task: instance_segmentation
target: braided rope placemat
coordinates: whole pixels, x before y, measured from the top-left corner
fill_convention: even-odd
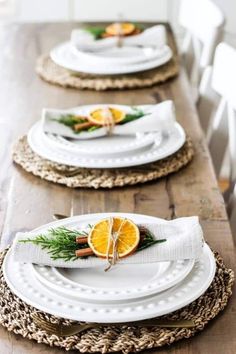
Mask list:
[[[79,89],[91,89],[99,91],[113,89],[126,89],[148,87],[152,86],[156,84],[162,83],[178,74],[179,70],[178,55],[175,41],[173,33],[169,25],[166,23],[168,45],[169,45],[173,52],[172,59],[162,66],[149,70],[138,73],[121,75],[93,75],[80,72],[75,73],[60,66],[53,62],[48,54],[45,54],[39,57],[36,64],[36,71],[42,79],[52,84],[67,87]]]
[[[169,345],[183,338],[189,338],[193,336],[198,332],[204,329],[207,323],[213,319],[218,313],[224,309],[232,293],[232,288],[234,280],[234,274],[232,270],[227,268],[219,255],[215,252],[215,257],[217,265],[216,272],[213,282],[205,293],[191,304],[167,316],[162,317],[175,320],[186,319],[192,319],[197,325],[193,328],[177,328],[171,329],[152,327],[147,328],[143,327],[139,328],[135,327],[121,326],[122,327],[110,326],[87,330],[80,334],[67,337],[59,337],[55,335],[51,335],[37,327],[34,323],[31,316],[35,311],[43,318],[55,323],[72,324],[74,321],[59,318],[37,310],[31,306],[28,305],[11,292],[5,281],[2,270],[2,265],[6,252],[1,252],[0,257],[0,324],[9,330],[26,338],[35,340],[39,343],[44,343],[52,346],[56,346],[68,350],[78,350],[84,353],[106,353],[115,352],[132,353],[147,349],[160,347],[169,344]]]
[[[143,183],[157,179],[178,171],[189,163],[192,159],[194,155],[193,145],[189,137],[182,148],[174,154],[164,159],[145,165],[127,168],[111,169],[89,169],[72,167],[58,164],[42,158],[38,155],[34,153],[28,144],[26,135],[18,140],[13,149],[13,161],[18,164],[25,170],[48,181],[65,185],[72,188],[82,187],[99,189],[97,188],[105,188],[122,187],[126,185],[134,185],[139,183]]]

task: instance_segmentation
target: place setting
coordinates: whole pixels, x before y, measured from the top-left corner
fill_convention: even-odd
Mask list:
[[[49,54],[43,55],[37,60],[36,70],[39,75],[45,80],[51,83],[60,85],[65,87],[84,88],[99,90],[144,87],[163,82],[170,78],[175,76],[178,72],[177,53],[173,35],[169,27],[162,24],[147,27],[141,24],[129,22],[117,22],[101,26],[93,26],[82,28],[72,30],[69,40],[59,44],[50,50]]]
[[[2,324],[10,330],[37,341],[67,349],[81,349],[92,352],[114,351],[131,352],[130,343],[134,343],[135,350],[165,345],[183,338],[191,337],[199,331],[225,307],[232,292],[233,271],[226,268],[220,256],[211,250],[205,241],[202,229],[197,216],[178,218],[170,221],[141,214],[113,213],[98,213],[70,217],[60,216],[60,220],[41,226],[31,231],[16,234],[10,249],[1,253],[0,293],[4,294],[2,301],[3,313],[9,313]]]
[[[112,104],[87,105],[64,110],[52,109],[43,109],[41,119],[32,126],[27,135],[19,139],[13,150],[13,160],[27,171],[49,181],[66,185],[70,187],[110,188],[120,186],[142,183],[156,179],[177,171],[188,164],[192,160],[194,152],[191,140],[187,137],[183,128],[176,120],[174,101],[168,100],[155,105],[144,105],[132,106]]]

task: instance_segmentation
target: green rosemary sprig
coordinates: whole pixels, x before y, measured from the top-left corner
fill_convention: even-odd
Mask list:
[[[162,243],[166,241],[166,239],[160,239],[156,240],[153,234],[148,230],[146,230],[145,235],[145,236],[142,241],[141,240],[137,249],[137,252],[145,249],[158,243]]]
[[[76,250],[87,248],[89,247],[88,243],[80,244],[76,243],[76,237],[80,236],[83,237],[88,237],[88,232],[84,231],[71,230],[64,227],[58,227],[60,228],[50,229],[46,235],[42,234],[38,235],[34,239],[30,238],[23,240],[18,241],[24,243],[32,243],[39,246],[43,249],[47,249],[48,253],[53,260],[63,259],[65,261],[73,261],[78,258],[75,254]],[[148,230],[147,230],[144,237],[141,240],[136,251],[140,251],[149,247],[155,244],[165,242],[166,239],[155,240],[154,235]],[[90,228],[93,226],[89,225],[87,226]],[[87,258],[86,256],[82,258]]]
[[[88,32],[95,38],[93,39],[97,40],[101,38],[103,33],[105,33],[105,27],[89,27],[84,30]]]
[[[122,125],[133,121],[138,119],[148,114],[146,113],[145,113],[141,110],[135,107],[133,107],[133,109],[134,113],[132,113],[126,114],[125,118],[118,124],[121,124]]]
[[[28,238],[28,239],[18,241],[26,244],[28,242],[37,245],[41,246],[42,249],[47,249],[50,256],[53,260],[62,259],[66,261],[75,260],[78,258],[74,255],[76,250],[84,248],[89,247],[88,244],[76,244],[76,237],[79,236],[84,237],[89,235],[85,231],[81,232],[76,230],[71,230],[64,227],[60,227],[58,228],[49,230],[47,235],[40,234],[33,239]]]
[[[71,114],[66,114],[68,115],[63,115],[58,119],[53,119],[53,120],[72,128],[77,124],[86,122],[88,120],[81,118],[78,117],[78,116]]]

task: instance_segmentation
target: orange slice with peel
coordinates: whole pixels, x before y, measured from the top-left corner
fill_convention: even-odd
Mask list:
[[[107,257],[109,241],[110,241],[109,255],[112,259],[113,253],[113,242],[112,238],[110,234],[110,227],[112,224],[112,231],[113,235],[118,234],[117,238],[116,249],[119,258],[125,257],[133,253],[136,249],[139,243],[140,239],[140,233],[138,227],[130,220],[119,217],[114,217],[111,224],[111,219],[105,219],[98,222],[94,225],[89,234],[88,239],[88,243],[90,247],[96,256],[103,258]]]
[[[126,115],[126,113],[116,108],[112,108],[110,107],[106,109],[100,108],[99,108],[91,112],[88,117],[88,120],[96,125],[106,125],[108,121],[107,118],[107,113],[110,115],[114,124],[121,122],[125,117]]]
[[[135,25],[131,23],[114,23],[106,27],[105,31],[108,35],[115,36],[122,35],[124,36],[132,34],[132,33],[135,29]]]

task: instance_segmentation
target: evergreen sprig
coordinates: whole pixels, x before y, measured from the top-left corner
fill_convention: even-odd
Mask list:
[[[75,255],[75,251],[81,249],[89,247],[88,243],[80,244],[76,243],[76,237],[80,236],[83,237],[87,237],[88,233],[85,231],[70,230],[70,229],[63,227],[49,229],[47,234],[41,234],[35,237],[34,239],[30,238],[18,241],[24,243],[31,243],[40,246],[43,250],[46,249],[48,253],[53,260],[63,259],[65,261],[73,261],[79,258]],[[145,230],[145,238],[142,238],[138,246],[137,251],[143,250],[155,244],[165,242],[167,239],[162,239],[156,240],[153,234],[149,230]],[[91,228],[93,226],[89,225],[87,226]],[[82,258],[87,258],[86,256]]]
[[[135,107],[133,107],[133,113],[130,113],[126,114],[125,118],[118,124],[121,124],[122,125],[133,121],[145,116],[146,115],[148,114],[146,113],[145,113],[141,110]]]
[[[90,33],[94,38],[96,40],[100,39],[105,32],[105,27],[98,27],[92,26],[94,27],[88,27],[84,30]]]
[[[78,258],[74,255],[76,250],[84,248],[89,247],[88,244],[76,244],[76,237],[78,236],[85,237],[89,235],[85,232],[81,232],[76,230],[71,230],[64,227],[61,227],[53,229],[49,229],[47,235],[41,234],[32,239],[30,238],[23,240],[18,241],[26,244],[28,242],[37,245],[41,246],[42,249],[47,249],[50,256],[53,260],[62,259],[66,261],[75,260]]]

